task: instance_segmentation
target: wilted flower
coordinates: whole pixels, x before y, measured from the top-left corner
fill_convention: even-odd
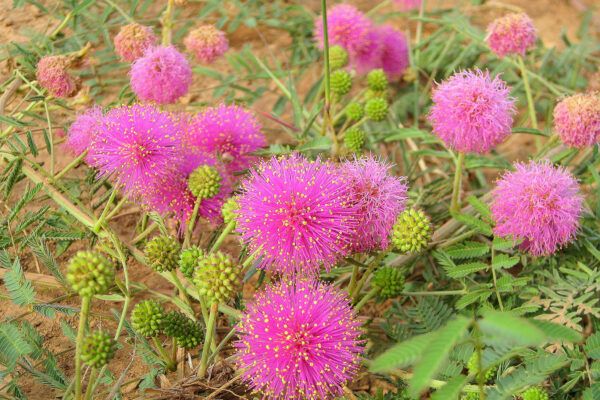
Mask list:
[[[114,38],[115,52],[125,61],[132,62],[143,56],[146,50],[157,43],[158,39],[153,33],[151,27],[141,25],[136,23],[132,23],[122,27],[119,32]]]
[[[556,128],[561,139],[567,146],[581,149],[588,146],[592,146],[600,141],[600,100],[595,92],[586,94],[577,94],[566,98],[559,103],[554,110],[554,120]]]
[[[513,53],[524,56],[527,50],[533,47],[537,39],[536,30],[530,17],[523,13],[511,13],[495,20],[488,26],[486,40],[490,48],[498,57],[502,57],[509,53]]]
[[[147,101],[153,101],[160,104],[173,103],[180,97],[186,94],[192,82],[192,70],[185,56],[172,46],[160,46],[147,49],[143,57],[136,60],[132,65],[130,73],[130,80],[132,90],[140,100]]]
[[[350,243],[354,235],[355,222],[354,217],[355,210],[348,204],[348,183],[335,166],[320,159],[311,162],[296,153],[287,157],[275,158],[261,164],[243,184],[244,193],[239,197],[240,209],[236,217],[242,237],[248,244],[250,252],[257,251],[262,255],[261,267],[288,274],[300,273],[305,274],[316,274],[322,264],[328,269],[338,260],[349,253]]]
[[[247,311],[242,317],[237,329],[241,334],[235,345],[237,349],[236,358],[244,379],[252,389],[262,394],[267,400],[318,399],[329,399],[341,394],[343,385],[355,376],[363,350],[359,323],[346,297],[338,289],[319,282],[299,280],[287,281],[277,283],[259,294],[252,303],[248,304]]]
[[[78,84],[77,80],[68,70],[70,63],[69,58],[65,56],[44,56],[39,61],[37,65],[36,77],[41,87],[46,89],[52,95],[56,97],[68,97],[74,94],[78,89]]]
[[[196,58],[204,63],[211,63],[218,57],[222,55],[228,50],[229,46],[227,38],[224,32],[211,25],[205,25],[191,31],[185,39],[184,42],[186,49],[194,54]]]
[[[514,104],[515,99],[509,96],[510,88],[497,76],[491,80],[489,72],[465,70],[457,73],[437,86],[433,91],[432,98],[434,103],[430,112],[429,119],[433,127],[433,133],[441,139],[447,147],[459,152],[469,152],[484,153],[489,151],[504,140],[511,132],[511,127],[515,110]]]
[[[579,186],[571,174],[562,167],[554,167],[550,161],[544,161],[537,163],[533,161],[527,164],[516,163],[516,171],[506,173],[500,180],[492,193],[493,201],[491,207],[493,218],[497,225],[494,229],[495,236],[508,237],[515,240],[524,239],[521,248],[535,256],[552,254],[560,247],[572,241],[579,226],[578,218],[582,215],[582,196],[578,194]]]

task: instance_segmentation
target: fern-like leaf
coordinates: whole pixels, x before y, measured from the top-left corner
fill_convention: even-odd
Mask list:
[[[396,345],[385,352],[373,361],[370,369],[374,372],[384,372],[389,371],[395,368],[402,368],[415,362],[420,358],[423,351],[428,345],[433,337],[433,333],[416,336]]]
[[[14,325],[10,323],[2,323],[0,326],[0,355],[5,362],[9,367],[14,365],[19,358],[32,352],[32,348],[23,337],[23,336],[19,329]]]
[[[449,248],[445,250],[446,254],[453,259],[461,259],[481,257],[489,253],[490,248],[487,244],[479,242],[467,241],[462,244],[456,245]]]
[[[467,376],[461,374],[455,377],[446,383],[442,388],[438,390],[431,396],[431,400],[457,400],[461,392],[462,387],[466,384],[467,380]]]
[[[484,235],[489,236],[493,235],[492,229],[490,225],[478,218],[464,214],[454,214],[455,219],[470,228]]]
[[[12,265],[12,269],[4,274],[3,278],[11,300],[15,304],[19,306],[25,306],[31,304],[34,300],[36,294],[33,288],[31,281],[25,277],[18,258],[16,258]]]
[[[591,358],[596,360],[600,360],[600,332],[596,332],[589,337],[584,345],[584,349],[587,355]]]

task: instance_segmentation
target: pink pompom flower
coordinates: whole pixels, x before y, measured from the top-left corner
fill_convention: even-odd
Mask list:
[[[350,191],[350,202],[357,207],[356,217],[358,221],[355,237],[352,242],[352,251],[359,253],[366,253],[387,248],[391,231],[398,215],[404,210],[407,199],[407,189],[406,178],[391,176],[390,171],[392,166],[382,162],[371,156],[344,162],[340,167],[345,175]]]
[[[557,249],[573,240],[579,227],[579,218],[583,211],[582,204],[583,198],[579,193],[579,187],[576,180],[568,171],[561,167],[554,167],[550,161],[544,161],[537,163],[532,161],[527,164],[516,163],[516,171],[507,173],[498,181],[497,186],[492,193],[491,215],[496,223],[494,234],[500,237],[507,237],[515,240],[524,239],[521,248],[534,256],[548,255],[554,253]]]
[[[404,12],[415,10],[420,8],[422,3],[422,0],[393,0],[393,2],[397,9]]]
[[[197,59],[204,63],[211,63],[226,52],[229,48],[229,44],[225,33],[212,25],[205,25],[191,31],[185,39],[184,43],[188,51],[194,54]]]
[[[405,34],[396,30],[388,25],[377,26],[377,32],[381,46],[380,63],[379,67],[383,69],[387,75],[390,81],[394,81],[402,77],[403,73],[410,66],[407,40]]]
[[[48,91],[52,95],[59,98],[68,97],[76,93],[79,88],[77,78],[72,75],[69,71],[70,62],[67,56],[44,56],[39,61],[37,65],[36,77],[40,86]]]
[[[360,364],[360,357],[364,350],[362,346],[360,323],[351,307],[347,298],[340,290],[320,282],[296,279],[291,281],[285,280],[269,287],[248,304],[246,313],[242,317],[237,329],[241,333],[240,338],[235,344],[237,350],[235,354],[236,362],[242,372],[243,379],[248,383],[251,389],[261,394],[266,400],[321,399],[331,399],[342,394],[342,387],[355,376]]]
[[[136,60],[132,65],[130,73],[130,81],[132,90],[141,101],[153,101],[160,104],[174,103],[179,98],[187,93],[192,82],[192,70],[185,56],[172,46],[158,46],[149,48],[145,52],[144,56]]]
[[[600,100],[595,92],[586,94],[577,94],[566,98],[556,105],[554,112],[554,122],[560,138],[565,145],[580,149],[597,144],[600,140]]]
[[[523,13],[511,13],[495,20],[488,26],[487,31],[486,41],[493,53],[500,57],[513,53],[524,56],[527,50],[534,47],[537,39],[536,30],[530,17]]]
[[[132,62],[143,56],[145,51],[150,47],[155,45],[158,41],[157,37],[153,34],[151,27],[141,25],[136,23],[132,23],[122,27],[119,32],[114,38],[115,52],[119,55],[121,59],[127,62]]]
[[[491,80],[489,72],[465,70],[457,73],[437,86],[432,93],[433,104],[428,118],[433,126],[433,133],[444,142],[447,147],[459,152],[467,152],[484,153],[489,151],[504,140],[511,132],[516,99],[509,96],[510,88],[497,76]]]
[[[120,106],[109,111],[105,116],[99,128],[98,139],[94,141],[93,163],[100,171],[101,176],[112,176],[119,185],[123,185],[126,192],[134,195],[141,190],[152,185],[157,181],[165,177],[174,166],[181,162],[182,133],[177,119],[172,113],[161,111],[153,105],[136,104],[131,106]]]
[[[187,139],[192,147],[198,148],[202,152],[218,155],[227,164],[227,168],[230,173],[246,169],[257,158],[248,154],[265,146],[266,140],[261,130],[262,126],[254,114],[241,106],[221,104],[215,107],[209,107],[198,114],[197,118],[190,122],[187,135]]]
[[[278,158],[274,158],[259,165],[243,183],[243,192],[239,198],[238,229],[252,252],[257,251],[262,257],[260,267],[286,274],[300,273],[306,275],[316,275],[322,265],[328,270],[341,258],[349,254],[356,224],[354,216],[356,211],[348,202],[349,197],[347,181],[341,174],[336,166],[320,159],[311,162],[298,154]]]
[[[97,106],[88,109],[83,113],[78,115],[76,119],[68,129],[68,135],[65,144],[67,148],[74,156],[78,156],[88,151],[85,159],[88,164],[92,163],[94,159],[93,152],[97,149],[93,144],[98,138],[100,129],[104,116],[101,108]]]

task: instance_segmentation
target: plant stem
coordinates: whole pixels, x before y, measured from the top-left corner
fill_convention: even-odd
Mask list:
[[[378,267],[379,264],[388,253],[389,249],[388,251],[384,251],[380,252],[370,265],[366,271],[361,278],[353,292],[352,297],[355,301],[358,297],[366,281],[370,276],[374,270]]]
[[[184,242],[182,247],[185,249],[190,246],[191,237],[193,229],[194,228],[198,213],[200,202],[201,204],[202,198],[197,198],[195,202],[194,209],[186,230]]]
[[[182,295],[186,303],[190,308],[193,312],[193,308],[192,303],[189,297],[185,288],[181,282],[175,270],[171,270],[170,272],[173,278],[173,281],[175,285],[179,291]]]
[[[163,26],[162,35],[162,44],[165,46],[171,44],[172,35],[173,19],[172,21],[174,5],[174,0],[168,0],[167,8],[163,17],[162,22]]]
[[[135,23],[135,20],[127,13],[120,7],[111,0],[105,0],[106,4],[107,3],[123,16],[128,22],[132,24]]]
[[[535,110],[535,106],[530,85],[528,76],[528,72],[525,66],[523,59],[521,55],[517,56],[522,75],[525,88],[527,101],[528,105],[529,116],[531,123],[532,129],[538,129],[537,119]],[[539,152],[541,146],[541,141],[539,136],[535,136],[536,147]]]
[[[227,334],[220,342],[216,348],[212,351],[212,353],[209,358],[209,363],[212,362],[212,361],[228,342],[237,332],[235,329],[231,329]]]
[[[117,190],[113,189],[99,219],[96,221],[92,230],[94,233],[98,233],[98,232],[102,227],[103,223],[105,219],[109,209],[116,196]]]
[[[153,339],[156,348],[162,356],[163,360],[166,364],[167,369],[171,371],[176,371],[177,367],[177,365],[166,352],[162,345],[158,340],[156,336],[154,336]]]
[[[91,304],[92,298],[91,296],[87,296],[82,298],[81,309],[79,321],[78,331],[76,341],[76,368],[75,383],[76,389],[75,400],[82,400],[82,363],[81,354],[86,325]]]
[[[88,151],[89,150],[85,150],[83,153],[76,158],[61,171],[57,173],[54,179],[57,180],[61,178],[63,176],[69,171],[80,163],[83,158],[87,155]]]
[[[409,297],[410,296],[435,296],[458,295],[463,295],[467,293],[465,290],[449,290],[447,291],[429,291],[407,292],[403,292],[402,291],[401,296]]]
[[[228,235],[235,227],[236,226],[236,222],[235,220],[231,220],[225,227],[219,236],[214,243],[210,250],[210,254],[218,250],[224,240]]]
[[[484,378],[485,374],[483,373],[482,362],[482,348],[480,338],[480,330],[477,322],[476,315],[473,324],[473,329],[475,346],[475,350],[477,354],[478,358],[478,373],[476,376],[476,380],[479,387],[479,394],[480,400],[485,400]]]
[[[359,272],[359,266],[358,264],[354,264],[352,272],[351,279],[349,285],[347,289],[349,297],[350,296],[351,296],[355,288],[356,284],[357,277]]]
[[[494,263],[494,259],[495,251],[492,245],[491,254],[491,266],[490,266],[492,274],[494,287],[494,290],[496,294],[499,304],[501,311],[504,311],[503,305],[500,294],[497,287],[497,279],[495,269],[493,265]]]
[[[217,302],[211,304],[210,313],[208,324],[206,328],[206,334],[204,343],[203,348],[201,362],[199,372],[198,374],[200,379],[204,378],[207,368],[208,357],[210,352],[209,350],[212,340],[216,321],[218,312],[218,308],[219,306]]]
[[[379,290],[379,288],[373,288],[365,295],[355,307],[354,309],[357,313],[367,301],[376,295]]]
[[[450,210],[451,214],[455,214],[459,212],[460,208],[460,192],[462,176],[462,172],[464,160],[464,153],[460,152],[456,162],[456,167],[454,179],[452,198],[451,203]]]
[[[57,28],[53,31],[49,37],[50,39],[54,39],[66,25],[72,18],[73,14],[71,10],[64,18]]]
[[[96,368],[94,366],[91,371],[89,380],[85,395],[85,400],[90,400],[93,393],[93,388],[95,385],[96,378],[98,377],[98,372]]]
[[[107,216],[106,215],[105,221],[108,221],[117,214],[117,213],[127,202],[127,198],[125,195],[110,212]]]

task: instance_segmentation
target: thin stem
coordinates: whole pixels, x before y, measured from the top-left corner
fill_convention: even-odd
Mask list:
[[[321,6],[323,25],[324,57],[325,79],[325,101],[326,99],[325,108],[325,116],[328,120],[329,117],[330,97],[330,76],[329,53],[328,24],[327,17],[327,11],[326,0],[321,0]]]
[[[107,214],[110,207],[116,196],[117,192],[115,189],[113,189],[101,215],[94,225],[93,229],[92,229],[94,233],[98,232],[102,226]]]
[[[200,202],[201,204],[202,198],[201,199],[200,197],[196,199],[192,215],[189,222],[186,230],[185,237],[183,245],[184,250],[185,248],[189,247],[192,233],[197,218]]]
[[[497,280],[496,273],[495,269],[493,265],[494,263],[494,259],[495,251],[492,245],[491,254],[491,266],[490,266],[492,273],[494,289],[501,311],[504,311],[504,309],[502,301],[497,285]]]
[[[63,176],[69,171],[79,164],[84,157],[88,154],[88,150],[85,150],[83,153],[76,158],[61,171],[55,175],[54,179],[56,180],[60,179]]]
[[[85,331],[87,321],[92,299],[90,296],[82,297],[81,309],[79,321],[78,331],[76,341],[76,368],[75,385],[76,389],[75,398],[77,400],[82,400],[82,361],[81,357],[82,347]]]
[[[228,342],[237,332],[235,329],[231,329],[227,334],[220,342],[216,348],[212,351],[212,353],[209,358],[209,363],[212,362],[212,361]]]
[[[171,371],[176,371],[177,367],[176,363],[171,358],[166,352],[162,345],[158,340],[156,336],[154,336],[153,339],[156,348],[162,356],[163,360],[166,364],[167,369]]]
[[[354,264],[352,272],[351,279],[349,285],[347,289],[349,297],[350,296],[351,296],[355,288],[358,274],[359,272],[359,268],[360,268],[358,264]]]
[[[48,151],[50,154],[50,175],[53,176],[54,174],[55,159],[54,148],[53,142],[54,142],[53,138],[52,123],[50,118],[50,114],[47,101],[44,101],[44,106],[47,120],[48,124],[48,132],[49,140],[48,142],[49,146]]]
[[[58,27],[53,31],[49,37],[50,39],[54,39],[61,31],[72,18],[73,14],[71,10],[64,18]]]
[[[107,216],[106,215],[105,221],[108,221],[117,214],[117,213],[127,202],[127,198],[125,195],[119,202],[110,212]]]
[[[527,100],[528,104],[529,116],[531,123],[533,129],[538,129],[537,120],[535,110],[535,106],[533,100],[531,88],[529,82],[528,76],[528,72],[526,68],[522,56],[517,56],[522,75],[526,93]]]
[[[449,290],[445,291],[427,291],[407,292],[403,292],[399,295],[407,297],[414,296],[435,296],[458,295],[463,295],[467,293],[465,290]]]
[[[455,214],[459,212],[460,208],[460,192],[462,176],[462,172],[464,160],[464,153],[460,152],[456,162],[456,167],[454,179],[452,198],[451,203],[450,210],[451,214]]]
[[[218,250],[226,237],[227,237],[230,232],[234,229],[236,225],[236,221],[235,220],[231,220],[225,227],[211,248],[210,251],[212,253]]]
[[[477,354],[478,358],[478,373],[476,376],[476,380],[479,387],[479,394],[480,400],[485,400],[485,390],[484,386],[485,374],[483,373],[482,362],[482,348],[480,338],[480,331],[476,317],[473,323],[473,329],[475,346],[475,350]]]
[[[173,278],[173,281],[175,285],[181,294],[184,299],[184,300],[193,312],[193,308],[192,303],[189,297],[185,288],[181,282],[175,270],[171,270],[170,272]]]
[[[379,290],[379,288],[373,288],[365,295],[355,307],[354,309],[357,313],[367,301],[376,295]]]
[[[168,0],[167,8],[163,17],[162,22],[163,26],[162,35],[162,44],[165,46],[171,44],[172,35],[173,19],[172,21],[174,5],[174,0]]]
[[[119,6],[111,0],[105,0],[105,2],[109,4],[112,7],[118,11],[128,22],[132,24],[135,23],[135,20]]]
[[[351,297],[355,300],[359,298],[358,297],[366,281],[370,276],[374,270],[378,267],[379,264],[388,253],[388,251],[381,251],[369,266],[367,270],[363,275],[357,285]]]
[[[208,324],[206,328],[206,334],[202,354],[201,362],[198,376],[199,375],[200,379],[204,378],[207,368],[208,357],[210,352],[209,348],[212,341],[214,330],[218,312],[218,308],[219,306],[217,302],[211,304],[210,313]]]
[[[93,389],[95,385],[95,382],[98,376],[98,372],[96,368],[94,366],[91,371],[89,380],[85,395],[85,400],[90,400],[92,395],[93,395]]]
[[[146,228],[146,229],[133,239],[132,243],[136,244],[143,240],[145,238],[157,228],[157,224],[151,224],[151,225]]]

